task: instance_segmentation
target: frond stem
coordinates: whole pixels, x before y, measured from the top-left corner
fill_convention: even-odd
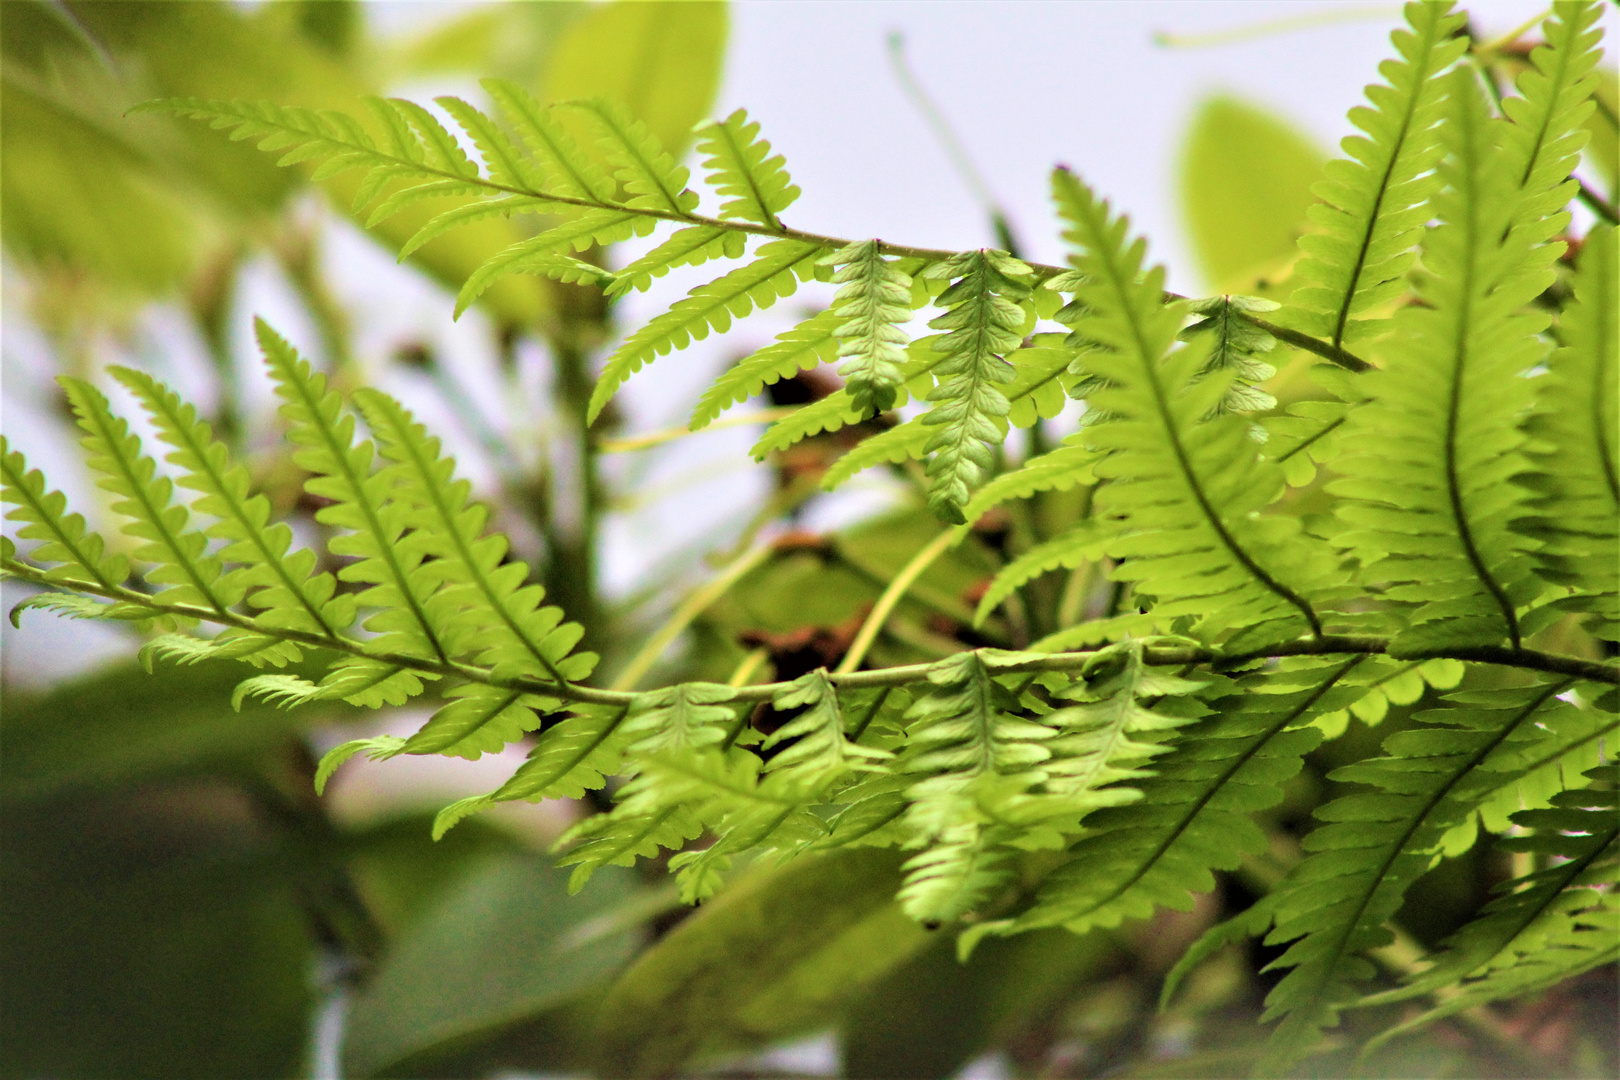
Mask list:
[[[355,144],[332,139],[334,143],[421,174],[428,174],[497,192],[581,209],[614,210],[662,220],[778,239],[794,240],[838,251],[854,242],[846,238],[813,233],[782,225],[773,226],[732,219],[723,219],[699,214],[630,206],[607,200],[543,192],[526,187],[505,184],[482,177],[469,177]],[[1368,370],[1372,365],[1334,344],[1276,325],[1243,311],[1239,316],[1285,342],[1354,371]],[[944,261],[958,255],[960,251],[895,244],[881,239],[877,242],[882,253],[931,263]],[[1066,272],[1064,267],[1028,262],[1038,282]],[[1165,293],[1166,302],[1186,299],[1178,294]]]
[[[74,591],[142,607],[157,616],[170,615],[266,633],[282,639],[420,671],[577,702],[625,707],[640,695],[633,692],[554,683],[528,677],[497,677],[491,670],[467,663],[372,650],[362,641],[345,638],[331,640],[313,632],[282,628],[268,631],[248,617],[229,612],[222,615],[195,605],[164,602],[134,589],[55,581],[42,569],[9,557],[0,564],[0,574],[56,589],[69,583]],[[1275,657],[1389,653],[1390,638],[1368,635],[1324,635],[1296,639],[1261,650],[1232,654],[1201,646],[1146,646],[1143,661],[1156,666],[1213,665],[1232,668]],[[1401,654],[1406,659],[1453,659],[1563,675],[1597,683],[1620,685],[1620,665],[1560,654],[1500,646],[1470,646],[1427,650],[1418,655]],[[841,689],[894,687],[924,681],[936,665],[928,662],[832,675],[830,680]],[[998,674],[1080,669],[1097,651],[1050,653],[996,666]],[[783,681],[739,687],[731,700],[741,703],[771,700],[791,684]]]
[[[958,528],[947,528],[917,553],[889,584],[872,609],[834,674],[843,675],[855,672],[863,660],[891,612],[915,580],[952,545],[959,532]]]

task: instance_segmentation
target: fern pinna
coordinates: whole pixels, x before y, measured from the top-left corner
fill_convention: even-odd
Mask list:
[[[1376,754],[1333,770],[1334,794],[1263,901],[1211,931],[1182,967],[1245,935],[1286,947],[1267,1015],[1280,1021],[1258,1068],[1286,1073],[1351,1009],[1425,998],[1427,1005],[1383,1038],[1615,959],[1613,738],[1619,513],[1615,229],[1602,223],[1577,236],[1570,206],[1599,55],[1596,3],[1557,2],[1512,94],[1497,102],[1466,55],[1465,16],[1443,3],[1413,3],[1341,160],[1329,167],[1287,302],[1171,296],[1127,219],[1065,167],[1051,178],[1070,265],[812,234],[783,224],[800,190],[743,111],[697,133],[717,209],[642,123],[613,101],[542,104],[515,84],[486,82],[493,115],[455,98],[436,99],[459,133],[417,103],[372,100],[370,120],[249,102],[165,101],[146,107],[201,119],[323,175],[362,169],[359,199],[374,223],[419,200],[459,199],[404,246],[407,254],[446,230],[488,215],[533,215],[535,230],[468,278],[459,309],[507,274],[533,274],[625,294],[677,269],[732,262],[603,358],[591,417],[643,366],[822,279],[839,286],[832,304],[733,366],[696,403],[694,431],[781,378],[836,363],[845,387],[776,422],[754,450],[761,457],[916,402],[913,415],[852,449],[826,473],[827,487],[880,463],[922,460],[919,500],[953,528],[918,556],[859,640],[869,641],[920,569],[987,515],[1070,508],[1058,527],[1014,545],[976,614],[1012,618],[1046,574],[1114,583],[1108,611],[1088,611],[1083,587],[1059,598],[1057,629],[1023,651],[966,647],[939,660],[805,673],[782,681],[678,684],[643,692],[589,686],[597,657],[576,650],[583,630],[545,600],[435,438],[392,397],[365,387],[345,396],[264,324],[258,331],[295,463],[330,535],[323,552],[300,546],[195,408],[145,372],[113,368],[165,446],[157,461],[92,381],[64,380],[64,391],[124,539],[105,540],[6,445],[4,573],[40,587],[22,606],[135,623],[152,635],[143,654],[182,663],[234,658],[261,667],[236,692],[290,706],[331,698],[376,708],[427,695],[435,710],[415,735],[350,741],[326,755],[317,784],[354,755],[478,755],[526,742],[529,758],[501,788],[445,808],[434,834],[493,804],[611,791],[611,808],[582,820],[561,842],[576,879],[668,850],[686,900],[711,897],[740,866],[859,844],[903,849],[899,906],[927,927],[954,927],[965,953],[987,938],[1061,925],[1081,934],[1181,908],[1268,847],[1260,821],[1323,742],[1413,704]],[[1397,984],[1374,964],[1414,880],[1479,842],[1528,855],[1528,871]],[[1281,411],[1265,383],[1294,355],[1315,356],[1330,397]],[[1076,399],[1081,423],[1059,446],[1009,466],[1007,431],[1057,417]],[[600,249],[670,224],[672,233],[619,270],[606,268]],[[308,654],[326,667],[317,680],[278,671]],[[907,326],[931,308],[934,335],[912,338]]]

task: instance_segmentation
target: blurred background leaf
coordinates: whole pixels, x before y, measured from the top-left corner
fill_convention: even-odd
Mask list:
[[[1321,178],[1326,155],[1284,120],[1257,106],[1223,95],[1209,98],[1197,110],[1183,145],[1179,169],[1183,214],[1204,282],[1214,293],[1265,294],[1261,284],[1284,272],[1295,257],[1298,239],[1308,227],[1306,211],[1314,200],[1309,188]]]

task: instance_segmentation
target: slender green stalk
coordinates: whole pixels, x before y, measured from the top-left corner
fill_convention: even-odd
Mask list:
[[[836,670],[835,674],[849,674],[857,670],[895,606],[918,577],[951,546],[957,537],[958,529],[948,528],[915,554],[911,560],[896,576],[878,600],[860,629],[850,648]]]
[[[613,690],[624,691],[633,689],[671,643],[705,610],[729,589],[732,585],[766,558],[772,549],[767,545],[761,545],[750,550],[732,562],[717,576],[692,592],[676,609],[665,623],[649,638],[612,683]]]

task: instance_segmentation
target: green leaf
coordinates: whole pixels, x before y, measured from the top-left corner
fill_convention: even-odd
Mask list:
[[[58,491],[50,490],[42,473],[29,467],[22,453],[10,449],[8,442],[0,435],[0,476],[4,476],[0,497],[17,508],[6,513],[6,520],[23,523],[17,534],[18,539],[41,541],[27,553],[34,562],[62,564],[48,570],[49,579],[66,583],[76,580],[109,589],[122,584],[129,575],[129,559],[121,553],[107,554],[105,539],[87,529],[83,516],[66,511],[66,498]],[[8,539],[7,558],[16,557]]]
[[[1323,154],[1304,136],[1282,120],[1261,109],[1224,95],[1202,102],[1184,142],[1179,165],[1182,209],[1203,278],[1214,291],[1229,293],[1255,292],[1257,282],[1277,273],[1291,259],[1311,201],[1310,187],[1321,175]]]
[[[533,856],[510,856],[486,862],[441,898],[398,942],[349,1009],[344,1047],[344,1072],[359,1076],[410,1074],[452,1051],[460,1053],[515,1026],[551,1012],[612,977],[633,952],[636,936],[632,926],[594,925],[635,894],[630,874],[604,873],[579,897],[569,897],[564,875]]]
[[[1576,297],[1559,322],[1564,345],[1549,356],[1545,372],[1535,380],[1535,410],[1526,427],[1532,441],[1526,447],[1532,470],[1515,479],[1532,491],[1528,515],[1514,526],[1542,542],[1532,554],[1543,577],[1557,584],[1572,586],[1578,595],[1558,601],[1560,608],[1596,613],[1596,632],[1612,641],[1620,636],[1620,544],[1612,525],[1620,512],[1620,330],[1617,326],[1620,292],[1615,228],[1597,226],[1585,238],[1573,286]]]
[[[759,138],[759,124],[749,120],[745,110],[739,108],[723,121],[716,121],[698,130],[699,151],[708,156],[703,164],[710,172],[710,183],[721,196],[731,198],[720,209],[720,218],[740,218],[777,229],[782,227],[777,215],[798,197],[800,189],[791,183],[782,156],[771,157],[771,143]]]
[[[826,1025],[863,989],[925,944],[928,935],[898,911],[891,900],[898,881],[894,854],[866,848],[806,859],[745,879],[694,914],[642,956],[610,991],[599,1012],[594,1071],[607,1076],[665,1075],[702,1055],[763,1045]],[[751,958],[745,966],[734,963],[739,955]]]
[[[779,299],[794,294],[799,282],[813,278],[822,247],[785,239],[766,244],[756,252],[753,261],[691,291],[687,297],[636,331],[605,361],[590,403],[588,419],[594,421],[613,394],[630,376],[657,357],[686,347],[692,340],[704,340],[711,330],[722,333],[729,329],[733,320],[771,306]]]
[[[1495,140],[1500,123],[1489,120],[1483,92],[1466,69],[1451,78],[1448,119],[1441,133],[1451,155],[1440,166],[1447,187],[1435,200],[1441,223],[1425,241],[1424,262],[1431,274],[1418,292],[1425,304],[1407,307],[1398,315],[1387,368],[1363,376],[1373,400],[1353,412],[1343,439],[1351,450],[1333,464],[1341,476],[1328,489],[1344,497],[1337,514],[1351,528],[1334,539],[1357,554],[1366,582],[1393,584],[1386,596],[1416,606],[1392,646],[1398,653],[1445,644],[1520,642],[1520,611],[1543,590],[1527,554],[1531,543],[1508,527],[1527,501],[1524,489],[1505,481],[1526,468],[1519,421],[1531,408],[1532,384],[1521,376],[1546,355],[1539,335],[1549,320],[1523,306],[1552,282],[1551,265],[1562,245],[1545,243],[1559,219],[1516,225],[1527,196],[1516,191],[1512,161]]]
[[[872,240],[852,244],[822,259],[823,263],[837,268],[832,280],[840,286],[831,308],[841,322],[834,333],[839,340],[838,355],[843,362],[839,367],[856,412],[883,412],[893,407],[903,377],[901,367],[906,358],[907,337],[900,325],[910,320],[913,309],[912,279],[902,262],[883,259],[880,241]]]
[[[1128,240],[1128,223],[1070,173],[1061,169],[1054,174],[1054,191],[1083,281],[1076,285],[1076,304],[1084,306],[1083,332],[1098,344],[1079,361],[1097,382],[1086,403],[1109,417],[1085,427],[1086,444],[1107,456],[1092,469],[1101,480],[1093,512],[1121,529],[1108,554],[1125,561],[1113,573],[1156,599],[1156,617],[1195,616],[1206,634],[1238,626],[1265,639],[1321,630],[1321,619],[1307,593],[1311,587],[1341,585],[1343,575],[1328,547],[1304,533],[1297,518],[1260,515],[1284,491],[1281,470],[1261,457],[1242,417],[1212,414],[1225,392],[1225,379],[1202,375],[1208,354],[1191,347],[1170,351],[1182,321],[1178,307],[1162,303],[1163,268],[1144,271],[1145,242]]]
[[[64,376],[59,379],[85,437],[81,441],[89,466],[103,476],[96,484],[117,497],[110,509],[131,519],[121,530],[141,542],[130,553],[135,560],[154,565],[146,580],[169,586],[155,594],[160,601],[202,607],[223,615],[243,597],[240,583],[223,580],[223,560],[207,551],[208,541],[202,532],[188,527],[191,517],[185,506],[174,504],[174,483],[156,472],[156,463],[142,452],[140,440],[130,432],[127,421],[112,414],[106,396],[82,380]]]
[[[775,342],[739,360],[702,394],[696,406],[689,426],[692,431],[701,430],[731,407],[757,395],[767,386],[804,370],[809,370],[835,357],[839,344],[835,331],[843,320],[829,309],[819,313],[778,335]]]
[[[1371,107],[1352,108],[1349,120],[1365,134],[1347,137],[1341,145],[1348,158],[1329,163],[1326,178],[1313,189],[1321,201],[1310,207],[1310,221],[1321,229],[1300,239],[1302,257],[1297,272],[1300,283],[1291,294],[1289,317],[1299,328],[1338,345],[1380,325],[1367,319],[1406,291],[1405,275],[1416,260],[1416,248],[1431,212],[1428,205],[1442,180],[1433,170],[1443,151],[1439,137],[1448,85],[1443,75],[1466,50],[1468,40],[1455,34],[1466,18],[1447,3],[1408,3],[1404,9],[1408,26],[1390,36],[1400,56],[1380,65],[1387,82],[1367,87]]]
[[[1385,757],[1369,759],[1334,771],[1331,779],[1373,786],[1375,791],[1342,796],[1316,812],[1323,824],[1302,842],[1308,854],[1271,893],[1276,926],[1265,940],[1271,945],[1293,942],[1274,966],[1292,969],[1267,997],[1267,1020],[1284,1018],[1273,1034],[1261,1068],[1280,1069],[1312,1051],[1322,1029],[1337,1024],[1340,1010],[1357,996],[1355,987],[1375,970],[1362,953],[1392,940],[1384,925],[1395,914],[1410,883],[1431,867],[1447,832],[1466,818],[1493,788],[1480,773],[1519,768],[1520,756],[1502,747],[1517,733],[1534,731],[1542,709],[1557,709],[1565,683],[1449,695],[1450,706],[1418,714],[1422,726],[1392,736],[1384,742]]]
[[[543,76],[544,100],[551,102],[603,97],[621,103],[647,127],[652,137],[678,158],[688,146],[695,126],[710,112],[719,85],[728,30],[727,5],[712,0],[674,4],[620,2],[597,5],[563,31],[547,60]]]
[[[948,311],[930,322],[929,326],[946,332],[932,342],[942,358],[934,370],[939,383],[928,396],[934,405],[922,422],[937,428],[926,447],[930,481],[929,508],[944,521],[960,524],[964,521],[962,510],[994,457],[989,446],[1000,441],[1000,423],[1010,410],[1004,386],[1014,380],[1014,370],[1003,357],[1017,347],[1034,313],[1026,305],[1029,289],[1017,279],[1029,273],[1029,266],[1000,252],[981,251],[962,254],[929,268],[925,275],[953,282],[935,301]]]

